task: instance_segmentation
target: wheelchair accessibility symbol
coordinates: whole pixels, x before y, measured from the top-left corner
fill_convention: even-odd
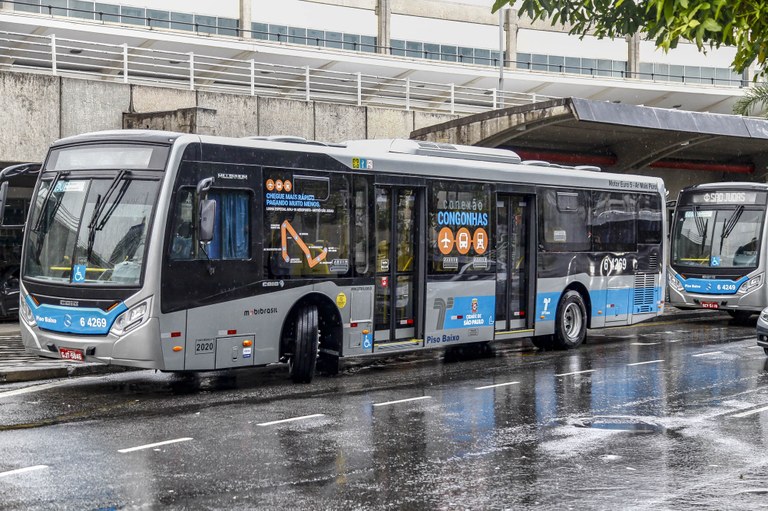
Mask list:
[[[86,265],[74,265],[73,269],[73,273],[72,282],[85,282]]]
[[[367,334],[363,334],[362,339],[362,346],[365,352],[366,351],[371,351],[372,349],[372,335],[373,334],[369,333]]]

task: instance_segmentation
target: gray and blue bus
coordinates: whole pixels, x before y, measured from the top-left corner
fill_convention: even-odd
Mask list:
[[[715,309],[727,311],[737,322],[744,322],[768,305],[768,292],[765,285],[766,253],[762,248],[766,235],[765,213],[768,202],[768,185],[757,183],[722,182],[697,185],[685,188],[679,194],[672,220],[668,277],[669,304],[682,309]]]
[[[326,144],[289,137],[228,138],[161,132],[127,130],[86,134],[57,141],[49,150],[37,184],[26,228],[22,273],[21,330],[26,349],[41,356],[171,371],[201,371],[286,362],[293,381],[309,382],[316,371],[337,372],[340,358],[450,347],[482,342],[529,338],[540,348],[574,348],[583,342],[587,329],[632,324],[661,314],[665,278],[664,185],[658,178],[603,173],[594,168],[567,168],[538,161],[522,161],[513,151],[407,140],[373,140]]]

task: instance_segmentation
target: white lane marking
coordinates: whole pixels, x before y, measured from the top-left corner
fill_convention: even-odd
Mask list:
[[[303,416],[280,420],[273,421],[269,422],[256,424],[258,426],[269,426],[277,424],[285,423],[302,420],[313,418],[322,417],[325,415],[323,414],[313,414],[311,415]]]
[[[595,368],[590,370],[576,371],[574,372],[558,374],[554,375],[557,377],[560,377],[573,375],[580,374],[590,373],[595,371]]]
[[[658,363],[664,362],[663,358],[658,360],[654,360],[642,362],[627,364],[627,366],[634,366],[647,364]]]
[[[639,346],[649,346],[661,344],[658,342],[632,342],[634,343],[630,343],[630,345]]]
[[[49,467],[46,465],[35,465],[37,466],[32,466],[24,468],[12,470],[4,472],[0,472],[0,477],[2,477],[14,475],[29,472],[43,469],[47,469]]]
[[[128,448],[118,450],[119,453],[127,453],[140,450],[147,449],[160,446],[165,445],[193,440],[193,438],[186,437],[170,440],[139,446]]]
[[[721,351],[714,351],[712,352],[708,352],[692,355],[692,357],[699,357],[711,355],[720,354],[723,352]]]
[[[509,382],[490,385],[478,387],[475,388],[475,390],[481,390],[499,387],[512,385],[519,384],[518,380],[513,382]]]
[[[765,406],[760,408],[743,412],[736,414],[733,415],[733,417],[740,418],[746,417],[752,415],[768,410],[768,406]]]
[[[63,381],[57,382],[31,386],[20,389],[4,392],[0,392],[0,399],[7,397],[11,397],[40,391],[52,388],[71,384],[73,381]]]
[[[396,404],[414,401],[427,399],[431,399],[431,396],[423,396],[421,397],[411,398],[407,399],[378,403],[374,403],[373,405],[374,407],[391,405]]]
[[[764,347],[757,345],[753,346],[750,346],[746,348],[748,349],[761,349]]]

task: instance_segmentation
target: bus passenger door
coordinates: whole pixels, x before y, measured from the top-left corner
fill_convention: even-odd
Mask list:
[[[532,197],[523,195],[499,195],[497,196],[496,261],[496,315],[495,326],[498,333],[523,329],[529,325],[529,316],[533,311],[530,295],[531,264],[533,260],[530,241],[531,234],[531,212],[533,204]]]
[[[419,273],[424,270],[420,260],[422,256],[417,246],[419,223],[418,211],[422,201],[420,189],[396,186],[375,186],[376,257],[376,271],[374,351],[382,348],[384,344],[399,341],[420,346],[424,343],[414,339],[418,334],[421,299],[417,298],[423,287],[420,283]]]

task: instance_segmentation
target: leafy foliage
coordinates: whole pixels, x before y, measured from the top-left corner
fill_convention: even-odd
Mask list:
[[[768,111],[768,83],[761,82],[750,88],[746,89],[744,95],[733,105],[733,112],[738,115],[743,115],[748,116],[754,111],[763,113]]]
[[[534,21],[549,19],[553,25],[560,24],[569,27],[569,33],[583,37],[588,34],[601,38],[620,38],[638,33],[655,42],[656,46],[667,51],[676,47],[681,40],[696,44],[700,51],[729,45],[737,50],[731,66],[736,72],[741,72],[753,63],[757,63],[757,75],[766,75],[766,61],[768,50],[768,2],[753,0],[522,0],[519,4],[519,12],[526,15]],[[515,5],[515,0],[495,0],[493,7],[494,12],[508,4]]]

